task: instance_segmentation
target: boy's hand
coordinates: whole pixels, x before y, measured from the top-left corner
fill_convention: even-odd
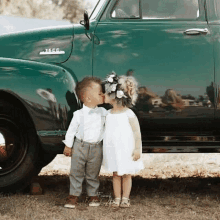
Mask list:
[[[140,153],[140,149],[136,149],[133,151],[133,155],[131,156],[133,156],[133,160],[136,161],[141,158],[139,157],[141,156]]]
[[[69,156],[69,158],[72,154],[72,148],[70,148],[66,146],[65,147],[63,153],[65,156]]]

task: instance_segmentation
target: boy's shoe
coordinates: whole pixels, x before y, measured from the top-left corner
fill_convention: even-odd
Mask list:
[[[89,204],[89,206],[93,207],[97,207],[100,206],[100,201],[98,197],[96,196],[92,196],[94,197],[90,197]]]
[[[120,206],[121,198],[115,198],[111,204],[112,207],[119,207]]]
[[[78,202],[78,197],[77,196],[69,195],[66,200],[66,204],[63,206],[66,208],[71,208],[71,209],[75,208]]]
[[[121,202],[120,207],[125,208],[129,208],[130,206],[130,199],[123,197]]]

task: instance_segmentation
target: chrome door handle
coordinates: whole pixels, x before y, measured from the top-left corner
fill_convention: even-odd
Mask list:
[[[184,31],[185,34],[190,35],[207,34],[209,31],[207,28],[202,29],[196,28],[192,28],[194,29],[188,29]]]

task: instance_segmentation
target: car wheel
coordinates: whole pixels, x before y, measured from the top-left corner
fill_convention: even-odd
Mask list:
[[[12,192],[21,190],[25,188],[30,182],[32,178],[36,173],[35,165],[37,161],[39,148],[38,139],[32,122],[25,108],[24,108],[18,103],[13,102],[13,104],[5,100],[0,100],[0,134],[4,137],[5,143],[3,143],[2,151],[0,153],[0,191]]]
[[[46,166],[51,162],[52,162],[54,158],[55,158],[57,154],[50,154],[42,150],[40,150],[40,151],[36,167],[37,171],[37,174],[40,173],[41,169]]]

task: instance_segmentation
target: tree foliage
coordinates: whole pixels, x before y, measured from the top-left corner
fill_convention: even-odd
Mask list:
[[[82,6],[82,2],[80,2],[76,0],[62,0],[62,4],[61,2],[60,6],[63,10],[63,15],[64,13],[63,19],[68,20],[73,23],[75,20],[75,18],[79,18],[82,19],[83,11],[84,11]]]
[[[83,18],[84,5],[84,1],[82,0],[81,1],[77,0],[0,0],[0,4],[1,12],[2,15],[9,15],[30,18],[46,19],[59,20],[68,20],[73,23],[73,22],[77,22],[81,19]]]

